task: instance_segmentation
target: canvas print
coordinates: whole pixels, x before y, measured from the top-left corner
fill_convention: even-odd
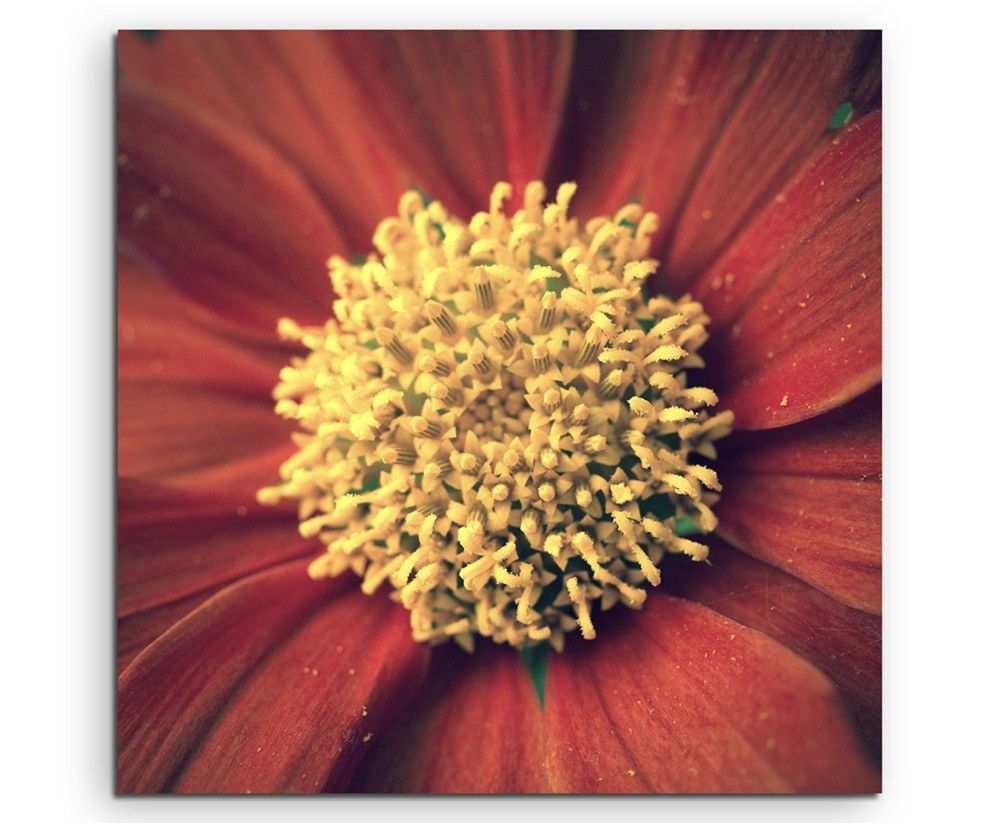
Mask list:
[[[117,40],[117,211],[118,299],[117,792],[121,794],[452,793],[483,794],[877,794],[881,787],[881,35],[864,31],[120,31]]]

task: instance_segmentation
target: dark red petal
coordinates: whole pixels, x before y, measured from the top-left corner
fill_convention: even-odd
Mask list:
[[[167,32],[154,43],[138,43],[133,35],[124,35],[120,54],[125,75],[221,110],[268,141],[301,170],[330,213],[345,227],[352,250],[367,250],[377,221],[394,213],[402,191],[415,185],[461,213],[484,208],[493,183],[504,178],[518,185],[544,173],[562,108],[570,61],[571,35],[565,32],[284,32]],[[192,86],[190,69],[173,63],[192,59],[211,76],[209,92]],[[161,52],[161,63],[152,63],[149,52]]]
[[[228,493],[248,503],[259,487],[275,482],[278,464],[295,448],[286,435],[291,427],[273,414],[270,394],[280,368],[291,358],[292,350],[284,346],[249,343],[218,328],[210,314],[174,290],[162,278],[126,254],[121,256],[119,268],[118,376],[121,385],[119,469],[123,475],[165,478],[175,485],[200,486],[211,494]],[[196,397],[189,408],[187,399]]]
[[[156,605],[144,610],[132,613],[118,618],[116,637],[117,671],[121,674],[140,652],[172,626],[200,606],[207,600],[229,584],[222,583],[185,598]]]
[[[213,316],[176,290],[161,276],[127,254],[120,254],[118,269],[118,380],[148,380],[197,385],[209,385],[268,401],[279,371],[290,359],[295,350],[280,344],[262,345],[228,335],[213,322]]]
[[[664,570],[664,589],[704,605],[747,626],[768,634],[825,672],[843,695],[853,717],[858,721],[864,742],[877,758],[881,749],[881,618],[847,607],[800,580],[717,541],[710,541],[710,565],[694,563],[682,558],[670,558]]]
[[[121,84],[118,97],[119,195],[119,235],[122,243],[152,262],[185,293],[235,325],[273,335],[277,319],[289,313],[306,323],[324,319],[332,297],[324,263],[334,251],[342,251],[345,245],[321,205],[295,169],[257,139],[223,119],[194,106]]]
[[[878,111],[842,131],[835,141],[809,164],[694,285],[694,291],[713,319],[713,334],[705,353],[711,369],[711,383],[736,416],[736,427],[753,429],[779,426],[805,419],[842,404],[881,380],[881,119]]]
[[[778,430],[743,434],[723,451],[718,470],[724,486],[721,499],[714,508],[720,519],[719,532],[730,542],[754,556],[799,577],[847,605],[873,613],[881,612],[881,427],[880,396],[877,389],[845,407],[818,418]]]
[[[572,35],[564,31],[396,32],[372,42],[360,42],[362,53],[378,48],[389,57],[391,77],[379,89],[392,96],[386,115],[416,109],[420,115],[418,126],[425,140],[414,140],[410,134],[397,141],[401,154],[410,148],[423,150],[412,157],[415,168],[436,158],[476,210],[483,210],[494,183],[504,178],[520,189],[529,181],[544,175],[562,114],[570,67]],[[397,90],[405,90],[401,99]]]
[[[876,32],[777,32],[713,143],[691,190],[685,193],[683,208],[672,236],[665,264],[668,273],[682,282],[705,270],[741,227],[778,193],[787,180],[829,137],[828,124],[836,108],[845,101],[857,102],[859,113],[864,110],[857,93],[880,76],[879,36]]]
[[[573,83],[567,106],[566,126],[560,140],[566,173],[576,174],[581,184],[580,214],[607,213],[633,198],[661,216],[669,247],[666,275],[658,281],[676,292],[711,261],[741,224],[756,212],[823,140],[833,110],[845,100],[853,100],[855,112],[863,113],[879,100],[880,70],[878,35],[853,32],[690,32],[585,32],[579,36]]]
[[[292,442],[285,442],[280,445],[270,447],[258,454],[238,455],[217,464],[207,465],[176,475],[172,475],[163,482],[168,485],[193,491],[206,490],[225,494],[235,499],[254,500],[258,490],[265,486],[273,485],[279,481],[278,467],[298,450]]]
[[[581,216],[613,212],[630,199],[640,200],[647,209],[655,211],[668,226],[672,224],[683,197],[727,112],[734,106],[766,47],[766,38],[752,33],[662,31],[658,32],[582,32],[578,34],[573,83],[567,103],[567,114],[556,162],[563,162],[565,175],[575,174],[581,183],[577,204]]]
[[[802,473],[817,476],[842,477],[852,479],[878,479],[881,475],[882,452],[881,435],[881,387],[876,387],[841,407],[801,423],[775,429],[735,433],[724,440],[720,451],[723,471],[731,470],[764,474]]]
[[[117,608],[119,620],[217,588],[253,573],[295,558],[317,556],[322,550],[318,543],[302,539],[297,532],[295,513],[260,506],[254,501],[214,494],[173,489],[139,481],[124,479],[119,481],[118,512]]]
[[[305,562],[295,562],[254,576],[224,590],[164,634],[134,660],[119,679],[119,792],[183,791],[204,793],[317,791],[345,785],[373,736],[381,734],[412,694],[426,666],[426,650],[411,641],[405,611],[383,598],[362,596],[353,577],[315,582],[306,577]]]
[[[117,60],[119,72],[127,79],[195,102],[207,109],[237,121],[243,119],[242,107],[218,72],[214,70],[200,45],[200,41],[211,34],[205,32],[159,31],[154,38],[132,31],[121,31],[117,40]]]
[[[182,483],[186,476],[235,460],[276,450],[288,441],[290,425],[275,415],[269,402],[207,386],[198,386],[154,380],[124,380],[119,385],[118,410],[118,475],[147,479],[155,479]]]
[[[863,793],[879,791],[879,777],[865,758],[843,714],[833,685],[816,669],[767,636],[732,621],[703,606],[664,596],[653,596],[641,612],[604,615],[596,642],[574,641],[563,654],[550,657],[546,698],[547,772],[553,790],[563,792],[761,793],[782,792],[825,793]]]
[[[433,678],[385,737],[375,742],[373,750],[359,768],[350,790],[367,792],[460,793],[537,793],[545,791],[542,774],[541,711],[526,670],[515,651],[481,639],[474,655],[467,655],[453,645],[436,650],[432,659]]]

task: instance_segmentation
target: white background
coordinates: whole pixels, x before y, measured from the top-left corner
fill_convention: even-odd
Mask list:
[[[342,3],[176,0],[147,3],[94,1],[73,6],[7,5],[0,58],[3,82],[0,298],[3,360],[0,573],[2,596],[0,795],[4,816],[13,820],[130,820],[307,819],[377,813],[404,818],[495,820],[556,814],[584,820],[638,812],[685,820],[847,820],[980,819],[995,804],[997,753],[996,669],[998,588],[997,488],[998,218],[997,42],[995,21],[984,18],[986,3],[886,4],[840,0],[827,9],[805,2],[675,2],[644,11],[638,2],[585,9],[554,2],[354,4],[354,11],[335,11]],[[320,798],[306,801],[112,798],[113,698],[111,548],[113,544],[112,272],[112,55],[116,28],[231,27],[692,27],[883,28],[885,123],[885,796],[824,802],[805,799],[570,799],[446,800]]]

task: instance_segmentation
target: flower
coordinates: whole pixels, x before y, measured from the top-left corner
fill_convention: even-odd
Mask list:
[[[328,550],[310,565],[310,577],[335,577],[350,568],[363,577],[362,590],[371,595],[386,581],[399,590],[395,597],[410,611],[414,639],[436,643],[453,639],[471,653],[476,634],[519,648],[545,643],[562,651],[566,633],[578,627],[588,640],[597,637],[591,611],[622,603],[640,609],[647,596],[642,584],[660,585],[659,564],[667,551],[705,560],[708,547],[675,533],[680,526],[709,534],[718,522],[709,505],[721,487],[713,469],[690,460],[695,454],[716,457],[715,441],[729,432],[732,413],[709,414],[719,398],[709,388],[688,385],[686,368],[704,365],[697,352],[707,337],[703,307],[689,297],[644,299],[641,288],[657,262],[645,258],[658,219],[634,204],[582,226],[568,215],[575,184],[565,183],[547,206],[541,181],[526,186],[524,207],[509,218],[503,207],[512,190],[508,182],[495,185],[488,212],[478,212],[468,224],[411,190],[400,200],[399,217],[383,220],[374,235],[381,254],[355,266],[336,256],[327,261],[335,292],[333,316],[323,327],[303,328],[288,317],[279,321],[279,332],[310,350],[281,371],[275,411],[300,425],[299,450],[281,465],[281,483],[257,491],[261,503],[298,500],[301,535],[320,538]]]
[[[876,790],[880,713],[880,86],[877,36],[852,33],[244,33],[121,34],[119,104],[119,791],[864,792]],[[295,509],[262,507],[253,498],[297,448],[269,405],[274,376],[301,349],[273,341],[279,316],[322,327],[331,303],[321,270],[328,257],[367,251],[370,231],[413,185],[467,220],[498,180],[510,180],[517,196],[536,178],[579,181],[576,215],[612,214],[635,197],[664,220],[650,254],[663,263],[649,284],[675,300],[689,290],[712,318],[704,379],[736,421],[715,466],[726,490],[715,507],[722,539],[708,538],[710,566],[668,555],[641,611],[614,609],[597,617],[598,639],[568,638],[563,653],[549,655],[542,706],[515,652],[483,641],[473,653],[412,642],[407,612],[381,592],[364,595],[351,575],[312,581],[305,571],[322,546],[295,533]]]

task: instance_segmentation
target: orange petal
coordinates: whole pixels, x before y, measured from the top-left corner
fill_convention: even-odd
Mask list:
[[[381,735],[411,695],[426,666],[426,649],[412,642],[404,611],[383,597],[368,598],[357,591],[354,579],[310,581],[302,561],[260,573],[224,590],[164,634],[133,661],[120,678],[118,708],[119,744],[118,790],[124,792],[270,793],[332,791],[345,785],[374,736]]]
[[[877,758],[881,748],[881,618],[844,605],[790,575],[717,541],[710,541],[710,565],[693,563],[686,559],[671,557],[664,568],[664,586],[670,592],[700,603],[742,624],[768,634],[827,674],[844,697],[853,717],[858,721],[864,742]]]
[[[694,285],[694,291],[712,317],[714,334],[705,353],[712,370],[711,383],[734,414],[739,428],[767,428],[799,421],[840,405],[878,382],[881,374],[881,144],[880,113],[874,113],[847,129],[808,165]]]
[[[551,787],[559,792],[756,793],[866,793],[879,791],[879,777],[862,753],[829,680],[816,669],[773,640],[692,602],[654,595],[640,612],[604,615],[597,643],[574,639],[564,654],[550,657],[545,714],[548,751],[546,765]]]
[[[715,508],[720,520],[719,533],[737,547],[809,583],[847,605],[877,614],[881,607],[881,427],[880,396],[877,389],[842,408],[806,422],[766,432],[745,433],[724,451],[717,470],[725,488]]]
[[[545,791],[541,770],[541,710],[524,667],[514,650],[480,639],[475,654],[467,655],[452,645],[436,650],[432,659],[433,678],[386,736],[376,742],[372,751],[359,768],[350,791],[434,793],[536,793]]]
[[[220,117],[176,99],[152,94],[121,83],[118,96],[119,204],[119,235],[121,243],[155,265],[177,288],[237,327],[273,335],[277,319],[289,313],[305,323],[323,320],[332,295],[324,263],[333,252],[344,250],[344,243],[321,205],[296,170],[264,144]]]
[[[414,185],[462,213],[484,208],[493,183],[504,178],[518,185],[544,173],[558,124],[569,73],[571,34],[564,32],[281,32],[165,32],[151,43],[123,33],[120,55],[125,76],[162,88],[220,111],[269,142],[300,169],[327,209],[346,230],[352,251],[366,250],[378,219],[394,213],[399,194]],[[209,76],[209,90],[197,88],[189,68],[192,63]]]
[[[247,575],[296,558],[317,556],[321,550],[317,543],[304,541],[296,534],[294,514],[260,506],[256,502],[204,492],[187,492],[128,479],[119,481],[118,509],[117,604],[120,655],[138,651],[138,644],[152,639],[214,592]]]

